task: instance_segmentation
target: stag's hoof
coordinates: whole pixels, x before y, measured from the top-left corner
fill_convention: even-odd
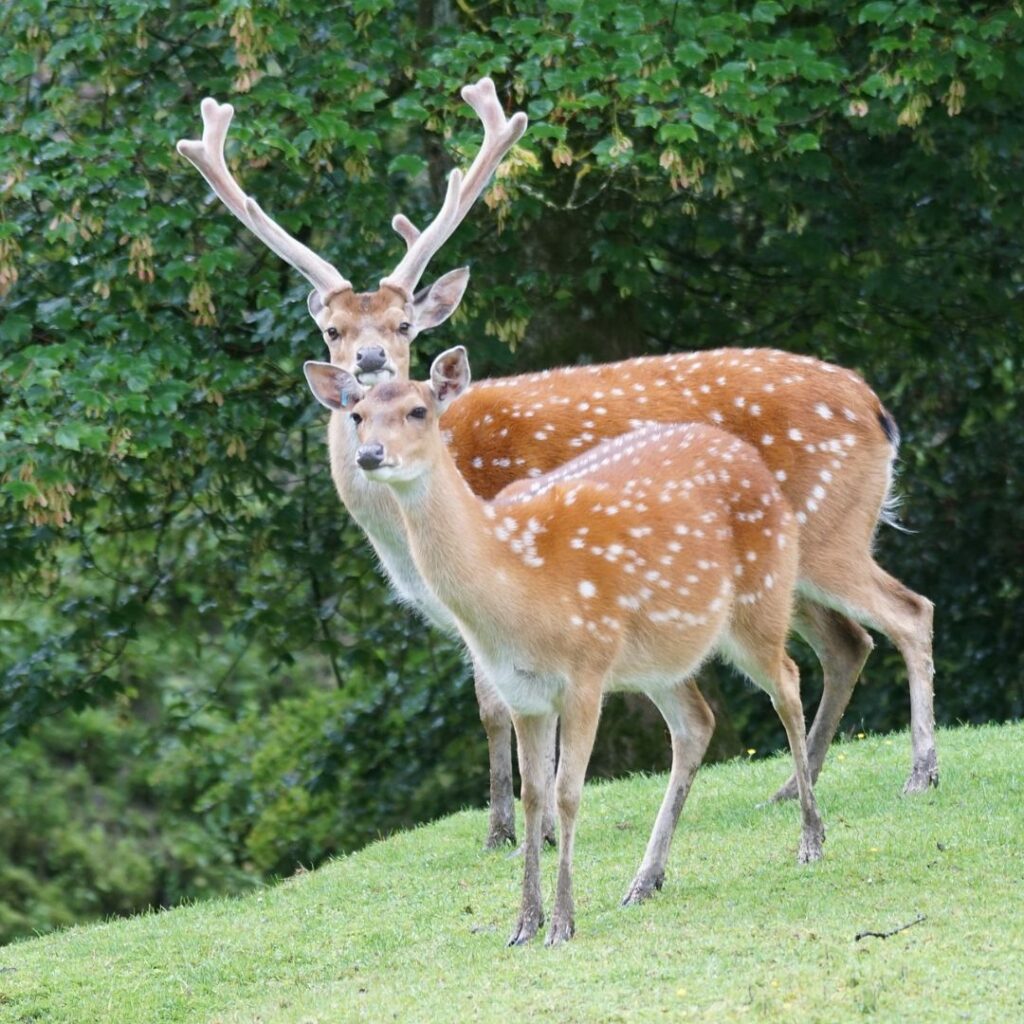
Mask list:
[[[637,905],[645,901],[662,888],[664,877],[663,873],[656,876],[649,876],[638,873],[622,901],[623,906]]]
[[[549,947],[558,945],[571,939],[575,933],[575,925],[571,915],[565,916],[561,915],[556,912],[553,917],[549,931],[544,944]]]
[[[903,795],[925,792],[931,787],[938,787],[939,779],[936,750],[932,749],[925,755],[914,762],[911,772],[903,788]]]
[[[544,848],[557,849],[557,835],[553,826],[550,830],[545,829],[543,833],[543,844]]]
[[[525,944],[534,938],[544,921],[543,914],[539,912],[531,912],[521,914],[515,929],[507,943],[507,947],[520,946]]]
[[[798,790],[795,777],[791,776],[789,780],[775,792],[768,802],[774,804],[797,799],[798,795]]]
[[[514,823],[497,822],[499,823],[492,823],[489,829],[484,849],[488,851],[493,851],[516,845],[516,836]]]

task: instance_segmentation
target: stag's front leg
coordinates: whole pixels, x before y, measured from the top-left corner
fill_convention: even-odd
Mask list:
[[[534,937],[544,921],[540,881],[540,853],[542,842],[542,822],[548,784],[547,779],[546,758],[553,742],[556,722],[555,715],[522,716],[513,714],[512,718],[516,733],[519,764],[522,785],[521,792],[525,821],[525,840],[523,846],[523,882],[520,916],[507,945],[522,945]]]
[[[512,720],[509,710],[480,667],[474,663],[474,682],[480,717],[487,736],[489,757],[490,787],[489,823],[485,849],[494,850],[507,845],[515,845],[516,836],[512,770],[511,738]]]
[[[601,690],[600,679],[595,679],[569,693],[561,718],[561,746],[555,786],[560,824],[561,841],[555,905],[546,945],[556,945],[571,938],[575,930],[572,867],[575,827],[586,772],[593,746],[600,712]]]

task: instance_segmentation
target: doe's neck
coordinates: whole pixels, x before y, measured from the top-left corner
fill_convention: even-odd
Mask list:
[[[518,581],[517,567],[509,563],[509,550],[497,540],[492,531],[493,523],[484,510],[488,504],[474,494],[460,473],[449,451],[440,441],[429,468],[413,481],[393,484],[391,488],[402,511],[411,550],[422,575],[441,600],[463,621],[471,624],[490,612],[499,590],[495,583],[495,572],[504,569],[504,578],[500,588],[502,607],[514,604],[509,588],[515,588]]]

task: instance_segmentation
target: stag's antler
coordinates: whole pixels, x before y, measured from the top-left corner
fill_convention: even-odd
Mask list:
[[[465,176],[458,170],[454,170],[449,179],[446,197],[438,215],[422,233],[402,213],[395,216],[391,224],[407,243],[407,252],[394,271],[380,282],[381,286],[388,286],[411,296],[428,263],[464,218],[503,158],[525,131],[527,124],[526,113],[518,112],[506,119],[491,78],[483,78],[475,84],[462,87],[461,96],[473,107],[484,126],[484,139],[481,148]]]
[[[179,140],[176,150],[197,168],[226,207],[269,248],[305,276],[324,300],[331,293],[352,288],[351,284],[335,268],[289,234],[263,212],[257,203],[242,190],[229,171],[224,158],[224,142],[234,111],[230,104],[220,104],[210,97],[201,102],[201,112],[204,126],[202,140]]]

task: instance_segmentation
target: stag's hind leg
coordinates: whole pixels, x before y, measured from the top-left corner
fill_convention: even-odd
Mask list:
[[[823,668],[823,685],[822,696],[807,740],[808,758],[812,780],[816,782],[822,768],[828,750],[864,665],[874,646],[870,635],[854,621],[836,611],[803,598],[797,604],[793,626],[812,648]],[[789,779],[772,797],[773,802],[796,798],[798,793],[796,776],[792,774]]]
[[[622,902],[627,905],[640,903],[662,887],[666,863],[675,829],[692,782],[710,742],[714,728],[714,715],[694,682],[684,682],[674,690],[651,695],[669,727],[672,745],[672,768],[667,789],[660,808],[641,864]]]
[[[933,621],[933,604],[888,574],[868,556],[856,563],[817,565],[808,577],[813,585],[814,598],[839,609],[865,625],[883,632],[899,650],[907,666],[911,707],[912,768],[904,787],[904,793],[920,792],[938,784],[938,769],[934,735],[932,635]]]

